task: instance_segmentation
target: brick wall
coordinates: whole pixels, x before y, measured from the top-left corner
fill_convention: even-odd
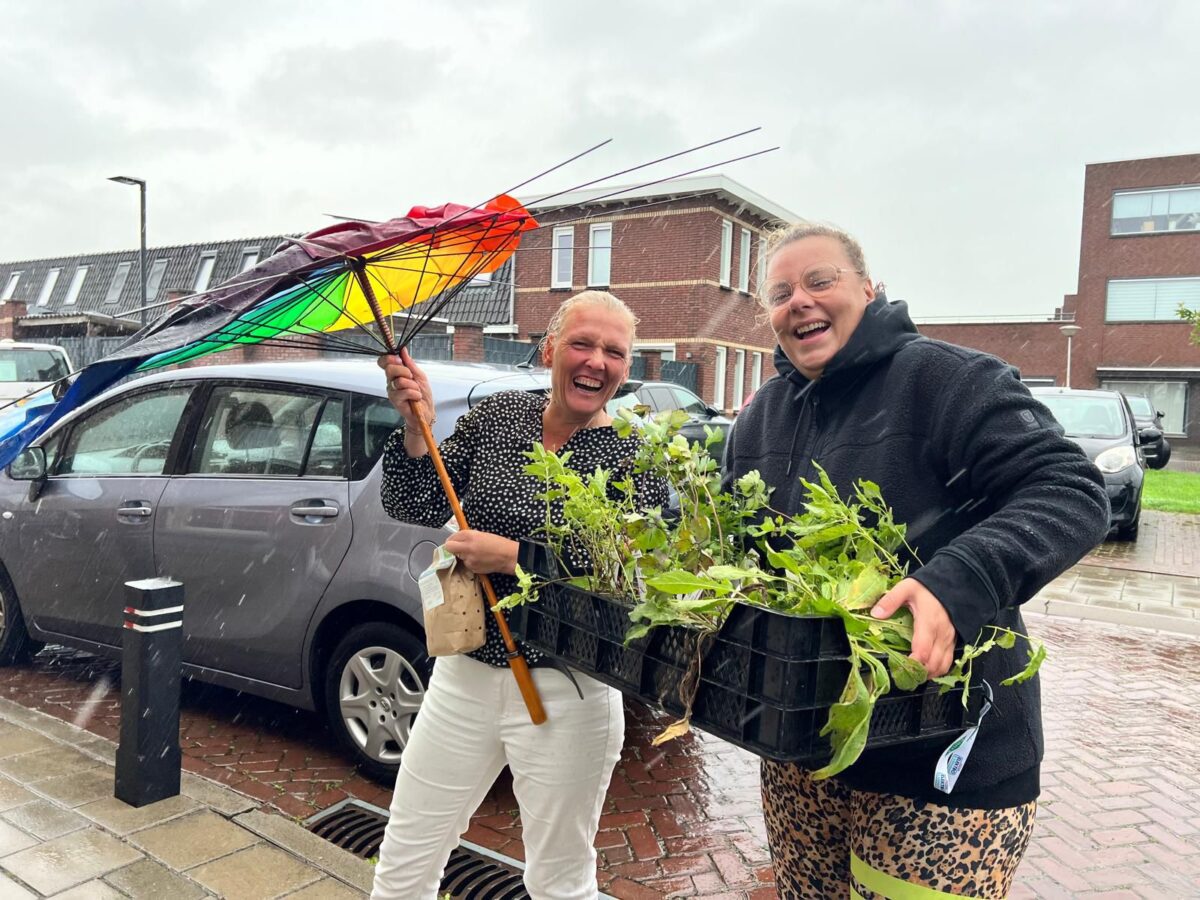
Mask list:
[[[647,209],[573,208],[538,218],[543,227],[523,238],[518,259],[515,317],[521,338],[527,339],[542,334],[559,303],[587,287],[589,225],[611,222],[613,228],[610,291],[627,303],[639,318],[638,341],[676,344],[676,359],[699,364],[698,384],[702,397],[710,403],[715,395],[715,345],[728,346],[725,409],[736,410],[749,390],[752,352],[764,353],[763,381],[775,372],[769,360],[775,344],[762,310],[750,294],[737,290],[742,227],[751,229],[750,288],[754,289],[759,235],[766,222],[737,209],[717,197],[673,200]],[[591,217],[575,225],[572,288],[550,289],[553,224],[577,220],[585,214]],[[732,289],[719,288],[721,223],[727,217],[733,224],[731,275]],[[748,359],[743,386],[735,390],[733,382],[734,349],[744,347]]]

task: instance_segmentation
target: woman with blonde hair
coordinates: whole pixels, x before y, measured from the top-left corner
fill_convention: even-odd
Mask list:
[[[535,900],[593,900],[598,894],[594,840],[607,787],[622,747],[624,728],[621,694],[581,673],[560,671],[553,660],[523,647],[548,716],[544,725],[532,724],[508,665],[505,647],[490,614],[485,645],[468,655],[439,658],[401,761],[372,896],[378,900],[429,900],[435,898],[446,860],[503,766],[510,767],[523,828],[526,888]],[[631,467],[638,437],[618,437],[605,406],[629,376],[636,320],[629,308],[612,294],[589,290],[564,301],[550,323],[542,357],[552,376],[549,396],[511,390],[485,398],[461,419],[439,448],[472,528],[450,536],[446,547],[473,572],[489,575],[500,598],[516,588],[514,573],[521,541],[534,535],[549,515],[559,519],[562,507],[537,498],[543,483],[525,473],[526,454],[537,441],[553,452],[570,454],[568,465],[585,474],[602,467],[618,473]],[[434,410],[428,378],[403,350],[400,356],[382,358],[391,401],[406,421],[390,438],[384,453],[383,504],[392,518],[440,527],[452,514],[413,414],[411,400]],[[643,506],[660,506],[666,501],[666,487],[650,478],[638,481]]]

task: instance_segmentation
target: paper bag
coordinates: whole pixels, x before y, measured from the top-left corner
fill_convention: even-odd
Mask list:
[[[439,547],[430,566],[419,579],[422,600],[427,650],[430,656],[446,656],[469,652],[482,646],[485,641],[484,610],[484,596],[481,584],[474,574],[443,547]]]

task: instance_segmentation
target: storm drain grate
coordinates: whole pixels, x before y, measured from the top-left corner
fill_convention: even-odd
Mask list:
[[[529,895],[524,888],[518,862],[497,856],[490,856],[472,847],[460,845],[452,851],[438,895],[448,894],[456,900],[528,900]],[[349,799],[316,815],[304,823],[309,831],[362,858],[369,859],[378,855],[387,820],[386,811]]]

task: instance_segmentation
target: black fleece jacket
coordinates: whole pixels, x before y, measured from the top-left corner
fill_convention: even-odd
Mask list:
[[[859,326],[816,381],[805,379],[777,347],[774,360],[778,375],[765,383],[738,417],[726,444],[725,484],[755,468],[773,488],[771,507],[790,514],[802,510],[805,497],[800,477],[815,480],[814,461],[822,466],[845,495],[858,477],[876,481],[899,522],[908,524],[908,540],[917,555],[908,572],[940,599],[962,640],[973,641],[985,625],[994,624],[1025,633],[1019,606],[1103,539],[1108,529],[1108,503],[1101,474],[1021,383],[1015,369],[993,356],[918,335],[903,303],[878,298],[869,305]],[[1038,680],[1003,688],[999,682],[1022,669],[1027,658],[1023,641],[1011,651],[995,650],[975,663],[975,682],[986,678],[994,689],[995,705],[985,718],[972,753],[951,795],[941,793],[932,786],[935,762],[948,740],[868,751],[839,778],[854,788],[926,799],[942,805],[981,809],[1015,806],[1036,799],[1043,746]]]

